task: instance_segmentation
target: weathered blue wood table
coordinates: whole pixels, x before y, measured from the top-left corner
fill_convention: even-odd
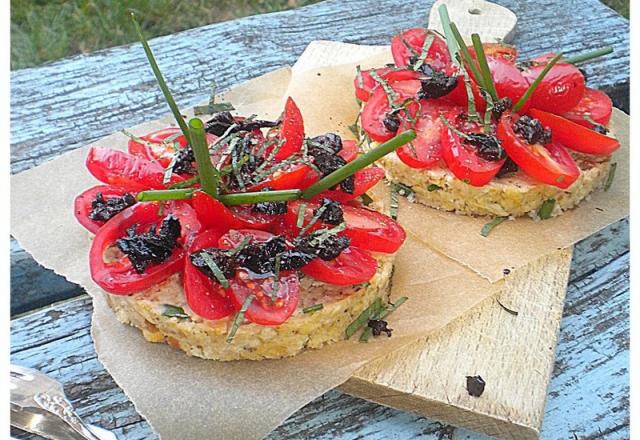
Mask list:
[[[623,220],[576,245],[555,367],[550,387],[542,439],[629,439],[628,303],[629,295],[629,259],[628,220]],[[398,0],[333,0],[287,12],[257,16],[194,29],[153,40],[151,44],[180,105],[187,108],[206,98],[211,80],[226,88],[286,64],[292,64],[311,40],[325,39],[367,44],[383,44],[400,29],[424,24],[432,1],[410,2]],[[139,45],[119,47],[66,59],[40,67],[11,73],[11,172],[19,172],[113,132],[168,113]],[[154,438],[153,433],[96,358],[90,335],[91,300],[80,289],[38,265],[12,241],[11,362],[39,369],[60,380],[81,416],[128,439]],[[497,0],[517,14],[519,20],[515,42],[524,57],[563,48],[569,55],[603,45],[613,45],[616,54],[585,66],[590,85],[607,90],[616,106],[628,112],[629,70],[628,21],[595,0]],[[331,391],[302,409],[271,434],[271,438],[475,439],[482,436]],[[35,438],[26,434],[12,431],[19,438]]]

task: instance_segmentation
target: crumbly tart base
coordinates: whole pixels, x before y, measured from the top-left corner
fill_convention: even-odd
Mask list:
[[[510,176],[495,179],[483,187],[474,187],[457,178],[447,168],[415,169],[404,164],[394,152],[377,161],[384,168],[387,179],[393,183],[400,183],[410,187],[414,191],[417,202],[430,207],[447,211],[453,211],[459,214],[477,216],[506,216],[517,217],[527,215],[535,218],[540,207],[544,201],[551,198],[557,200],[551,216],[558,216],[564,211],[574,208],[591,193],[603,187],[609,172],[609,158],[596,160],[590,157],[576,155],[575,159],[581,170],[581,175],[573,185],[565,190],[549,185],[538,183],[520,171]],[[439,188],[433,190],[433,184]]]
[[[354,286],[334,286],[319,282],[307,277],[301,278],[301,297],[297,310],[286,322],[278,326],[262,326],[245,321],[238,329],[231,343],[226,342],[228,332],[236,315],[217,321],[204,320],[191,312],[185,301],[181,275],[175,275],[168,280],[146,291],[130,296],[120,296],[105,294],[107,302],[121,322],[138,328],[147,341],[167,344],[192,356],[222,361],[275,359],[293,356],[307,349],[315,349],[327,344],[345,339],[345,330],[352,321],[378,298],[388,300],[394,255],[377,255],[378,268],[375,276],[366,284]],[[182,307],[190,318],[165,317],[166,304]],[[319,303],[323,304],[322,310],[304,314],[303,308]]]

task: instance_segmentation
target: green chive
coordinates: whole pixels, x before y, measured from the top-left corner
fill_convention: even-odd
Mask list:
[[[496,217],[491,221],[484,225],[480,233],[483,237],[487,237],[491,232],[494,228],[509,218],[505,216],[500,216],[502,217]]]
[[[565,58],[562,62],[569,64],[576,64],[580,63],[602,56],[609,54],[613,52],[613,47],[604,47],[599,49],[589,52],[571,57]]]
[[[451,31],[451,22],[448,13],[447,5],[443,4],[439,6],[438,11],[445,36],[445,40],[447,44],[450,54],[451,58],[453,62],[459,65],[458,60],[456,55],[458,50],[456,39]]]
[[[424,43],[422,47],[420,56],[413,67],[413,70],[416,71],[423,65],[426,58],[429,50],[433,42],[435,37],[432,33],[427,33]]]
[[[480,37],[477,33],[471,35],[473,43],[474,49],[480,70],[483,77],[483,81],[486,87],[486,91],[491,95],[493,101],[497,101],[499,99],[491,73],[488,64],[482,43]]]
[[[360,64],[356,66],[357,77],[357,81],[360,88],[362,88],[364,87],[364,83],[362,73]]]
[[[312,313],[323,309],[323,304],[319,303],[321,304],[316,304],[305,308],[303,309],[303,313],[307,314],[308,313]]]
[[[261,191],[257,192],[236,193],[221,195],[217,198],[220,202],[228,206],[231,206],[247,204],[253,204],[261,202],[274,201],[291,201],[299,199],[302,193],[299,189],[293,189],[291,190]]]
[[[609,173],[604,187],[604,191],[608,191],[610,188],[612,184],[614,179],[617,166],[617,163],[611,163],[609,170]]]
[[[552,198],[545,200],[540,207],[538,211],[538,215],[540,219],[545,220],[551,218],[551,215],[554,209],[556,202],[556,200]]]
[[[383,308],[376,316],[372,318],[378,320],[383,319],[403,304],[409,297],[401,297],[394,303],[388,308]],[[367,342],[371,336],[373,332],[372,333],[372,328],[367,326],[364,330],[360,337],[360,342]]]
[[[297,215],[297,219],[296,226],[301,229],[304,223],[304,216],[306,212],[306,204],[302,202],[299,206]]]
[[[306,189],[302,193],[303,199],[309,199],[317,195],[323,191],[336,185],[357,171],[368,166],[385,155],[410,142],[417,136],[414,130],[407,130],[364,154],[357,157],[357,158],[321,179],[317,182]]]
[[[487,90],[483,77],[480,72],[476,63],[473,59],[471,55],[463,38],[456,27],[455,23],[450,23],[450,27],[453,35],[457,42],[460,49],[460,53],[464,59],[466,63],[471,70],[475,79],[481,88]]]
[[[166,168],[164,173],[163,180],[163,184],[166,185],[170,182],[171,177],[173,173],[173,169],[177,161],[178,156],[179,152],[180,151],[176,150],[173,155],[170,162]]]
[[[223,102],[221,103],[209,104],[205,106],[198,106],[194,107],[194,113],[196,116],[201,115],[205,115],[205,114],[209,115],[220,112],[227,111],[231,111],[235,110],[234,106],[231,103]]]
[[[168,186],[169,189],[176,189],[187,188],[199,183],[199,179],[198,175],[193,177],[173,184]]]
[[[137,196],[138,201],[144,202],[153,201],[178,200],[188,199],[192,197],[195,188],[189,188],[185,189],[178,189],[156,190],[141,191]]]
[[[398,187],[394,184],[392,184],[390,190],[390,215],[392,219],[397,220],[398,208]]]
[[[216,278],[222,287],[226,289],[230,287],[229,282],[221,270],[212,258],[205,252],[201,252],[200,255],[206,264],[213,273]]]
[[[192,118],[189,122],[189,126],[192,144],[191,145],[195,156],[198,173],[203,190],[214,198],[218,198],[218,172],[214,168],[210,160],[209,152],[204,129],[204,123],[198,118]]]
[[[254,294],[252,294],[247,297],[242,306],[240,310],[236,316],[233,324],[227,336],[226,341],[227,343],[231,343],[240,325],[249,306],[254,298]]]
[[[530,97],[543,79],[554,65],[562,58],[562,53],[560,53],[554,56],[540,73],[537,78],[533,81],[525,93],[512,108],[512,112],[516,113],[526,102]]]
[[[376,300],[359,315],[353,322],[349,324],[345,331],[346,339],[348,339],[359,329],[368,322],[371,317],[376,315],[383,306],[380,298],[376,298]]]
[[[427,190],[428,192],[432,192],[443,188],[438,185],[434,184],[430,184],[429,186],[428,184]]]
[[[164,310],[162,314],[162,316],[169,317],[173,317],[181,319],[184,319],[189,318],[189,315],[185,312],[183,308],[176,306],[168,304],[164,304]]]
[[[131,12],[131,18],[139,38],[146,54],[147,58],[162,92],[183,134],[187,140],[188,144],[192,145],[189,131],[186,123],[163,77],[159,67],[144,35],[133,12]]]
[[[390,87],[388,83],[384,80],[373,70],[370,72],[370,76],[381,86],[385,93],[390,107],[392,109],[398,108],[397,101],[399,98],[395,91]]]

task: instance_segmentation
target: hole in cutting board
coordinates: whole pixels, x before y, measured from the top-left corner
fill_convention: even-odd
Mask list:
[[[479,15],[483,12],[480,9],[476,8],[469,8],[468,11],[470,14],[475,15]]]

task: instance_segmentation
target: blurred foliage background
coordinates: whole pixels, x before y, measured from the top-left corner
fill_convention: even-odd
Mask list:
[[[30,67],[75,54],[84,53],[137,41],[127,11],[132,9],[138,12],[144,32],[148,38],[249,15],[284,10],[316,3],[320,0],[11,0],[11,70]],[[601,0],[628,18],[629,14],[629,0]]]

